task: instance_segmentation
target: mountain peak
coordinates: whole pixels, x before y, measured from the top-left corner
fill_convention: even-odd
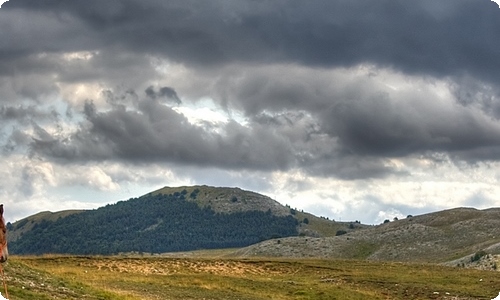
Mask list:
[[[215,187],[203,185],[196,186],[164,187],[148,194],[149,195],[155,195],[162,194],[167,195],[179,193],[184,195],[186,200],[197,203],[200,208],[210,208],[216,212],[221,213],[229,213],[251,211],[256,210],[266,212],[270,210],[273,215],[280,216],[285,216],[290,215],[290,209],[284,206],[267,196],[235,187]]]

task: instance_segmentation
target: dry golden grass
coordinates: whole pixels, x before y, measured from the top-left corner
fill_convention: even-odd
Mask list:
[[[11,299],[146,299],[288,299],[493,299],[500,289],[500,278],[496,272],[461,269],[432,265],[372,262],[353,260],[324,260],[258,259],[240,259],[208,258],[206,252],[203,257],[178,258],[174,257],[100,257],[66,256],[14,257],[5,267]]]

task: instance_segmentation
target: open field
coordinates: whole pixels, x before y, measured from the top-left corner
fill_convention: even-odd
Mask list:
[[[374,262],[349,260],[275,259],[230,259],[203,255],[203,257],[122,257],[65,256],[12,257],[4,267],[11,300],[28,299],[198,299],[238,299],[242,300],[259,299],[479,299],[491,299],[497,296],[500,289],[500,275],[496,272],[454,268],[433,265]]]

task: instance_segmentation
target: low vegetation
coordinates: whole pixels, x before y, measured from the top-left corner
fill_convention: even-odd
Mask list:
[[[207,257],[206,253],[200,257],[194,255],[188,258],[174,257],[139,257],[53,256],[31,257],[13,257],[5,267],[10,296],[13,300],[50,299],[123,299],[127,300],[144,299],[237,299],[243,300],[268,299],[452,299],[491,299],[498,295],[500,280],[497,272],[455,268],[424,264],[413,264],[374,262],[355,260],[279,259],[256,258],[252,259],[232,259],[217,257]]]

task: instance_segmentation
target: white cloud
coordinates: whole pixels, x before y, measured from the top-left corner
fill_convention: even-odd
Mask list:
[[[419,164],[421,159],[417,158],[399,159],[404,164],[412,167],[412,174],[408,176],[402,176],[394,175],[389,178],[351,181],[337,180],[331,178],[313,177],[298,170],[283,172],[274,172],[269,179],[273,190],[267,191],[268,195],[282,203],[320,215],[338,220],[349,221],[359,220],[365,223],[378,224],[387,218],[391,220],[395,217],[401,218],[410,214],[415,215],[449,208],[465,206],[473,206],[479,208],[487,208],[500,205],[496,200],[500,194],[500,179],[496,170],[500,167],[499,163],[485,165],[481,164],[465,167],[456,165],[451,161],[430,167],[425,163]]]
[[[190,123],[195,125],[202,126],[206,125],[207,123],[214,126],[220,126],[220,124],[224,124],[230,121],[229,120],[228,116],[223,113],[220,108],[215,105],[211,99],[207,99],[197,102],[193,105],[186,105],[174,107],[172,109],[184,115],[188,119]]]

